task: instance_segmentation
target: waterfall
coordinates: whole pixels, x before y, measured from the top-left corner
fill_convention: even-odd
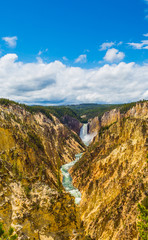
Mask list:
[[[80,137],[86,146],[88,146],[91,142],[96,134],[97,133],[89,134],[88,131],[88,123],[85,124],[84,123],[80,130]]]
[[[83,142],[83,140],[88,133],[88,124],[86,123],[85,125],[84,123],[80,130],[80,137],[82,140]]]

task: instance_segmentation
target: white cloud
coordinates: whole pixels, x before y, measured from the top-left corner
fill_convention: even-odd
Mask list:
[[[96,102],[117,103],[139,100],[139,99],[148,98],[148,83],[147,79],[148,73],[148,65],[137,65],[134,63],[129,63],[127,64],[123,62],[111,65],[105,64],[104,66],[92,69],[83,69],[79,67],[69,67],[59,61],[49,63],[45,63],[42,61],[38,61],[35,63],[27,63],[19,62],[17,54],[8,54],[0,58],[0,96],[6,98],[21,102],[33,104],[51,103],[58,104],[78,103],[89,102]]]
[[[68,61],[68,58],[65,56],[64,56],[61,58],[65,61]]]
[[[76,60],[75,58],[75,63],[86,63],[87,61],[87,55],[85,54],[80,55]]]
[[[4,40],[8,46],[12,48],[16,47],[17,40],[18,40],[17,36],[12,36],[14,37],[3,37],[2,40]]]
[[[43,61],[41,57],[39,56],[37,57],[36,58],[37,62],[39,63],[43,63]]]
[[[144,34],[143,35],[143,36],[148,37],[148,33]]]
[[[143,43],[137,43],[131,42],[133,43],[128,43],[128,45],[133,47],[135,49],[142,49],[143,45]]]
[[[147,12],[148,14],[148,9],[145,9],[145,14],[146,12],[145,19],[148,20],[148,16]],[[144,0],[145,3],[148,4],[148,0]]]
[[[125,54],[122,52],[118,52],[120,51],[114,48],[110,48],[112,49],[108,49],[105,56],[104,55],[104,60],[108,62],[112,62],[110,63],[115,62],[117,61],[117,62],[121,60],[125,57]]]
[[[143,40],[139,43],[137,43],[131,42],[133,43],[128,43],[128,45],[133,47],[135,49],[148,49],[148,40]],[[146,35],[146,34],[145,33],[145,35]]]
[[[119,46],[123,44],[123,42],[121,41],[116,45]]]
[[[116,44],[113,42],[104,42],[106,43],[102,43],[100,46],[100,50],[99,48],[100,51],[106,50]]]
[[[48,51],[48,49],[44,49],[46,50],[41,50],[38,52],[38,56],[40,56],[44,53]]]
[[[43,52],[41,51],[41,49],[38,53],[39,57]]]

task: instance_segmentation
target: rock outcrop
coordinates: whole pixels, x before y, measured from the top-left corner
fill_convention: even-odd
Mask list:
[[[132,117],[146,119],[148,118],[148,101],[146,101],[142,103],[137,103],[135,107],[131,108],[128,112],[127,110],[127,113],[125,113],[125,117]]]
[[[114,123],[118,121],[124,117],[124,114],[121,114],[119,109],[113,109],[113,110],[105,112],[101,117],[96,117],[92,119],[89,120],[89,133],[91,134],[101,129],[101,127],[109,126]]]
[[[96,116],[95,118],[91,119],[89,119],[88,124],[88,133],[92,134],[96,132],[98,132],[98,131],[101,127],[101,122],[99,118],[99,117]]]
[[[0,106],[0,222],[3,222],[6,229],[13,226],[19,237],[19,239],[36,239],[64,240],[71,239],[74,231],[76,232],[79,228],[78,223],[76,207],[74,203],[74,198],[65,192],[61,184],[60,167],[64,164],[73,160],[76,153],[78,153],[84,150],[83,145],[77,134],[76,134],[65,127],[56,117],[52,115],[48,118],[41,113],[32,114],[19,105],[11,104],[8,106]]]
[[[129,240],[138,239],[137,221],[138,211],[137,204],[142,201],[146,197],[148,189],[147,187],[148,179],[147,152],[148,154],[148,102],[137,104],[137,106],[131,109],[121,118],[119,112],[115,111],[105,114],[103,119],[107,116],[112,116],[113,112],[115,113],[115,117],[109,118],[107,117],[104,121],[111,127],[101,128],[96,138],[95,143],[92,143],[82,157],[71,170],[74,185],[82,192],[82,199],[80,204],[81,218],[87,235],[89,239],[98,240]]]
[[[79,135],[80,133],[80,128],[82,127],[82,123],[78,120],[77,119],[72,117],[68,115],[64,115],[66,116],[63,116],[61,120],[63,124],[64,124],[69,127],[69,128],[75,132]]]
[[[96,117],[92,119],[89,120],[89,132],[90,134],[100,130],[102,126],[103,127],[109,126],[112,124],[118,121],[119,121],[124,118],[131,117],[141,118],[141,116],[147,118],[148,114],[147,109],[148,109],[148,105],[147,101],[141,103],[140,102],[135,105],[135,106],[128,110],[123,112],[120,111],[120,108],[105,112],[101,117]]]

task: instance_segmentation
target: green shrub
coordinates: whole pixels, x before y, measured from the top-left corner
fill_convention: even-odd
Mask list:
[[[17,234],[14,234],[14,229],[11,227],[9,228],[8,233],[5,233],[5,230],[3,229],[3,225],[4,224],[0,223],[0,240],[16,240],[18,238]]]
[[[44,151],[44,147],[42,143],[40,138],[38,137],[40,136],[36,136],[38,135],[34,132],[33,131],[29,131],[28,134],[30,140],[29,143],[31,147],[36,148],[36,145],[40,150]]]
[[[148,197],[146,197],[142,203],[143,204],[138,204],[139,217],[138,215],[139,220],[137,226],[139,231],[139,235],[141,240],[148,240]]]
[[[24,191],[27,197],[29,198],[30,196],[31,187],[29,186],[24,186]]]
[[[19,105],[19,104],[15,102],[8,99],[2,98],[0,98],[0,104],[3,105],[8,106],[13,104],[18,105]]]
[[[15,175],[18,175],[19,173],[18,166],[17,168],[17,163],[16,161],[13,165],[12,170]]]
[[[91,240],[93,239],[89,236],[91,235],[87,235],[85,238],[85,240]]]

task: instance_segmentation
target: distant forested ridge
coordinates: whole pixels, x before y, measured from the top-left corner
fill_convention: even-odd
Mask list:
[[[86,122],[89,120],[87,119],[93,118],[97,116],[99,117],[103,115],[106,112],[116,108],[121,110],[119,111],[122,113],[123,113],[127,111],[132,107],[136,105],[137,102],[126,103],[120,104],[102,104],[90,103],[73,105],[53,106],[45,106],[35,105],[31,106],[23,104],[20,104],[16,102],[12,101],[8,99],[1,98],[0,100],[0,104],[8,106],[10,104],[15,104],[19,105],[23,107],[28,111],[32,113],[35,113],[40,112],[46,115],[47,117],[52,119],[51,113],[57,117],[58,117],[61,121],[63,117],[67,115],[76,119],[80,121],[81,122]],[[144,102],[147,100],[141,100],[138,102]]]

